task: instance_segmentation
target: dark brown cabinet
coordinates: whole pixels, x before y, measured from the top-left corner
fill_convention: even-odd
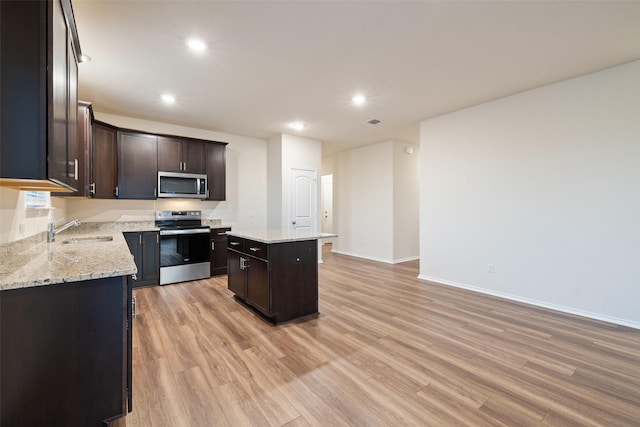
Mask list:
[[[246,280],[246,276],[244,268],[244,257],[240,252],[229,250],[228,253],[228,289],[232,291],[238,297],[244,300],[245,296]]]
[[[0,1],[0,108],[2,112],[0,127],[0,184],[17,188],[52,190],[76,190],[78,186],[77,99],[78,70],[77,59],[81,53],[71,5],[69,0],[48,1]]]
[[[166,137],[162,136],[158,138],[158,171],[196,173],[204,174],[206,171],[205,146],[205,142],[173,137]]]
[[[72,195],[86,197],[90,196],[90,188],[89,184],[91,163],[90,165],[90,147],[92,143],[93,135],[93,127],[94,117],[92,107],[90,103],[83,102],[79,102],[77,113],[77,138],[78,160],[78,182],[77,191]]]
[[[102,122],[94,121],[92,129],[92,137],[90,145],[90,173],[89,192],[92,198],[111,199],[116,198],[116,188],[118,184],[117,152],[117,128]]]
[[[52,196],[77,197],[87,197],[91,196],[89,183],[90,175],[90,147],[92,143],[92,130],[94,119],[92,107],[90,103],[79,101],[77,111],[77,129],[76,133],[77,149],[77,180],[76,191],[72,192],[59,192],[51,193]]]
[[[128,338],[132,326],[129,300],[130,288],[123,276],[2,291],[0,295],[0,360],[2,360],[0,376],[0,426],[100,426],[104,421],[125,415],[131,383],[127,381],[129,372],[128,357],[131,352],[131,342]]]
[[[276,323],[318,313],[317,240],[301,241],[289,241],[269,244],[235,236],[228,236],[228,288],[240,299]]]
[[[118,184],[116,192],[117,197],[123,199],[157,199],[157,136],[136,132],[119,130],[117,138],[118,160]]]
[[[206,145],[206,161],[208,188],[208,200],[223,201],[226,197],[226,144],[224,143],[213,142]]]
[[[231,230],[231,228],[212,228],[210,242],[211,246],[210,269],[210,275],[213,276],[227,274],[227,260],[228,256],[227,251],[227,246],[228,240],[226,232]]]
[[[133,287],[138,287],[159,284],[160,274],[159,237],[159,232],[155,231],[146,231],[142,232],[124,232],[123,234],[131,252],[138,271],[134,278],[129,278]]]

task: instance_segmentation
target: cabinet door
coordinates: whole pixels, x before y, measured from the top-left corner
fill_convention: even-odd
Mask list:
[[[86,197],[90,197],[89,186],[90,172],[89,155],[89,151],[92,138],[92,112],[90,104],[80,103],[77,110],[77,132],[76,132],[78,156],[78,182],[76,195]]]
[[[160,274],[159,241],[159,232],[151,231],[146,232],[142,232],[142,259],[143,281],[145,285],[159,284]]]
[[[256,258],[248,257],[245,263],[245,268],[247,276],[246,295],[246,301],[266,315],[271,316],[270,307],[270,297],[268,277],[268,262]]]
[[[183,171],[190,173],[206,173],[205,143],[197,141],[184,141]]]
[[[133,256],[135,264],[138,270],[135,276],[135,280],[131,275],[128,279],[133,287],[140,286],[140,282],[142,281],[144,276],[143,263],[142,242],[141,237],[141,233],[137,232],[125,232],[123,234],[128,246],[130,251]]]
[[[105,199],[116,198],[115,192],[117,184],[117,156],[116,129],[112,127],[96,122],[93,127],[93,136],[90,149],[91,153],[91,169],[90,190],[92,197]]]
[[[67,185],[71,184],[68,174],[68,167],[69,117],[69,94],[68,53],[68,31],[62,6],[58,0],[50,3],[52,10],[52,28],[53,36],[51,42],[51,53],[52,63],[49,70],[52,74],[51,81],[52,81],[51,90],[52,97],[50,105],[52,120],[49,130],[50,134],[48,154],[48,175],[50,179]]]
[[[207,144],[207,165],[206,163],[208,182],[208,189],[209,191],[208,200],[225,200],[226,196],[226,145],[214,143]]]
[[[0,323],[2,327],[0,338],[0,385],[2,389],[0,396],[0,426],[103,426],[103,420],[125,415],[126,395],[126,310],[127,286],[123,277],[111,277],[86,281],[62,283],[54,286],[43,286],[3,291],[0,300]]]
[[[78,121],[78,66],[70,36],[67,39],[67,59],[68,79],[67,120],[67,153],[66,157],[67,161],[67,172],[68,182],[78,191],[83,191],[83,183],[79,180],[80,158],[80,145],[77,137]]]
[[[227,268],[228,248],[227,250],[228,240],[225,231],[219,231],[222,230],[228,230],[226,229],[214,229],[210,232],[212,236],[211,241],[211,257],[210,261],[211,265],[211,276],[223,274],[227,274]]]
[[[241,258],[243,258],[240,253],[233,251],[228,251],[228,289],[235,293],[235,294],[241,298],[245,298],[245,270],[241,269]]]
[[[182,159],[183,145],[181,140],[172,138],[162,137],[158,137],[158,170],[168,172],[181,172]]]
[[[156,136],[141,133],[118,131],[118,198],[127,199],[155,199],[157,194],[157,140]]]
[[[89,153],[92,137],[93,115],[90,103],[79,102],[75,117],[70,120],[77,122],[76,126],[75,139],[77,147],[77,164],[68,165],[75,168],[77,183],[75,192],[52,192],[50,196],[70,196],[91,197],[89,185],[90,175],[90,160]]]

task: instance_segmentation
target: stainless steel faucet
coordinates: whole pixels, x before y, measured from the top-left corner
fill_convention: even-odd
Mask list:
[[[55,227],[55,222],[53,222],[53,221],[49,223],[48,238],[47,242],[54,242],[55,240],[55,235],[73,226],[79,226],[81,222],[77,219],[65,224],[58,228]]]

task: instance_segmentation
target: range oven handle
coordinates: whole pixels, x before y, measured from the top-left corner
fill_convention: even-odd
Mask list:
[[[180,229],[172,230],[174,229],[168,230],[170,229],[164,230],[160,230],[160,236],[177,235],[200,234],[209,234],[210,232],[210,228],[198,228],[196,229]]]

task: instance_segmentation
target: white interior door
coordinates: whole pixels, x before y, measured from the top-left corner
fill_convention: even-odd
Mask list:
[[[322,232],[331,233],[333,232],[333,188],[332,175],[326,175],[321,177],[321,200],[322,208],[321,206],[322,214]],[[333,239],[324,239],[322,244],[331,243]]]
[[[317,185],[316,170],[291,169],[289,182],[290,194],[290,228],[295,229],[317,231]]]

